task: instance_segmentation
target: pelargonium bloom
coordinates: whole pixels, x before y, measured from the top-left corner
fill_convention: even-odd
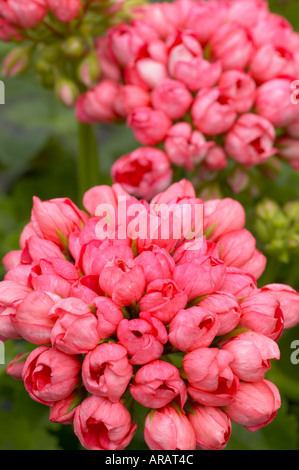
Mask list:
[[[78,98],[77,115],[79,120],[85,122],[105,122],[107,113],[110,120],[126,121],[140,144],[140,151],[145,147],[159,145],[159,150],[164,152],[173,166],[186,169],[200,181],[215,180],[218,172],[226,168],[230,160],[232,171],[224,174],[228,184],[235,193],[247,185],[235,185],[233,175],[240,165],[248,169],[271,162],[273,156],[288,161],[294,169],[298,170],[295,157],[279,150],[279,137],[284,130],[286,140],[291,137],[298,139],[298,107],[291,100],[292,90],[291,86],[299,72],[298,34],[284,18],[271,12],[267,2],[260,0],[248,0],[242,3],[231,0],[210,0],[205,3],[192,0],[173,2],[151,3],[138,9],[138,17],[134,16],[129,22],[113,26],[99,42],[99,58],[103,65],[103,77],[95,87]],[[135,194],[146,199],[152,198],[143,183],[148,177],[152,181],[152,169],[143,167],[143,178],[137,181],[136,172],[126,173],[126,181],[121,181],[113,170],[112,179],[133,189]],[[136,88],[135,99],[129,98],[131,86]],[[102,87],[107,89],[107,93],[97,93]],[[152,189],[158,193],[161,188]]]
[[[275,283],[259,288],[256,281],[265,268],[265,258],[257,254],[254,237],[245,228],[245,214],[241,204],[231,199],[203,201],[197,197],[190,181],[182,180],[155,196],[150,202],[137,200],[118,185],[92,187],[83,198],[84,210],[80,210],[69,200],[61,199],[43,202],[35,197],[31,219],[20,236],[20,248],[5,255],[3,262],[7,272],[0,286],[0,337],[2,341],[22,339],[30,343],[31,354],[19,354],[8,366],[7,373],[17,380],[22,379],[31,399],[50,407],[49,421],[72,426],[82,445],[88,449],[121,450],[129,445],[136,429],[130,405],[135,403],[150,408],[144,431],[145,440],[150,449],[224,448],[230,436],[231,421],[235,421],[253,431],[273,420],[280,405],[278,390],[264,378],[272,359],[279,359],[278,340],[284,327],[289,328],[298,323],[298,293],[291,287]],[[177,223],[180,210],[197,206],[202,209],[196,218]],[[103,237],[102,222],[114,227]],[[152,222],[140,227],[140,221]],[[165,435],[165,425],[170,427]]]

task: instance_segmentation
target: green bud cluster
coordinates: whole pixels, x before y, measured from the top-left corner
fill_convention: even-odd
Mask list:
[[[265,199],[257,205],[256,212],[255,230],[260,240],[263,244],[263,248],[264,252],[272,256],[273,256],[281,262],[288,263],[292,256],[299,254],[299,201],[292,201],[281,207],[275,202],[269,199]]]

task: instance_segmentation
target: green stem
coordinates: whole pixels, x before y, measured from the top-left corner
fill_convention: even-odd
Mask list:
[[[79,122],[78,126],[79,144],[78,169],[79,200],[81,201],[86,191],[92,187],[100,184],[100,177],[98,155],[98,147],[93,125],[81,123]]]

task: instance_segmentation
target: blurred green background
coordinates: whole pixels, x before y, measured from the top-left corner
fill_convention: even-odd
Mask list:
[[[5,79],[6,104],[0,107],[0,259],[9,251],[18,248],[19,234],[30,218],[33,194],[44,200],[59,197],[69,197],[78,203],[76,166],[77,146],[77,125],[73,112],[62,107],[53,97],[52,92],[42,89],[31,74],[19,78]],[[81,449],[71,427],[48,423],[49,409],[36,403],[29,398],[22,383],[16,382],[5,374],[5,366],[0,366],[0,450],[16,450]],[[299,338],[299,327],[284,333],[279,343],[282,357],[278,364],[274,364],[268,376],[280,389],[283,405],[273,423],[256,433],[251,433],[235,424],[228,449],[285,450],[299,449],[299,366],[291,363],[291,343]],[[109,169],[117,158],[137,146],[131,132],[123,125],[113,126],[97,126],[97,134],[102,178],[99,184],[110,183]],[[277,181],[264,182],[264,190],[268,197],[275,199],[280,204],[299,199],[299,175],[286,165]],[[274,282],[287,283],[299,291],[299,257],[295,254],[287,263],[280,262],[274,254],[269,257],[267,270],[260,282],[264,284]],[[270,0],[271,9],[286,17],[299,32],[299,0]],[[235,196],[245,205],[248,217],[247,226],[254,234],[256,227],[255,206],[260,201],[246,192]],[[18,353],[26,350],[26,343],[9,341],[6,345],[6,361],[7,365]],[[0,42],[0,60],[4,57],[10,46]],[[129,448],[142,448],[139,435]],[[4,267],[0,264],[0,280],[4,273]]]

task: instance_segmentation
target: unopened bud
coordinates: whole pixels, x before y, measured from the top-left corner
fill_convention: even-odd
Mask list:
[[[31,57],[30,49],[22,47],[19,47],[14,49],[8,54],[4,60],[2,67],[2,73],[4,77],[11,77],[19,75],[24,72],[29,68]]]
[[[76,84],[71,80],[67,78],[61,77],[56,81],[55,88],[55,93],[58,99],[67,107],[73,107],[75,104],[79,96],[79,90]]]
[[[274,217],[276,217],[281,211],[277,203],[269,199],[265,199],[260,203],[258,204],[256,212],[257,212],[258,217],[265,221],[272,221]]]
[[[290,202],[284,206],[284,211],[288,219],[293,222],[299,222],[299,201],[293,201],[295,202]]]
[[[65,55],[72,58],[80,58],[84,54],[85,48],[85,44],[83,38],[73,36],[68,38],[64,41],[62,45],[62,49]]]
[[[91,88],[100,78],[101,74],[101,69],[99,60],[97,56],[93,51],[85,57],[79,66],[78,71],[78,75],[79,79],[87,88]]]

